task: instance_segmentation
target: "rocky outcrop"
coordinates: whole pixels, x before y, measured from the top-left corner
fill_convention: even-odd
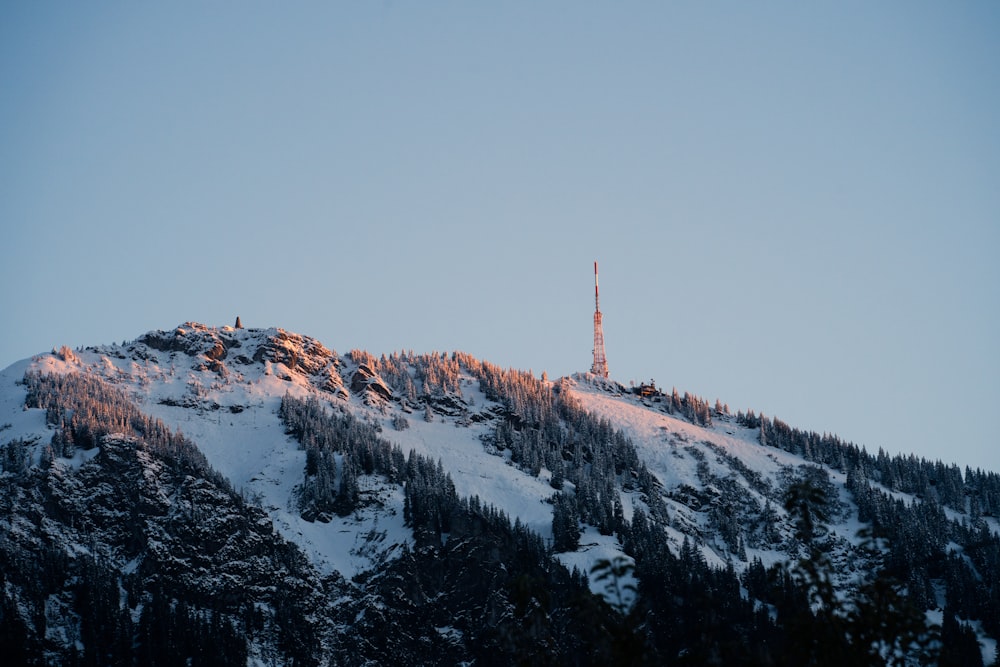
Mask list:
[[[357,371],[353,375],[351,381],[351,391],[357,394],[375,398],[379,400],[391,400],[393,397],[393,392],[379,376],[366,364],[361,364]]]
[[[258,346],[253,355],[253,361],[260,363],[266,361],[283,364],[291,371],[297,371],[306,375],[320,375],[332,365],[335,369],[339,362],[333,352],[314,339],[277,329],[274,334],[267,336]]]
[[[158,625],[157,605],[168,602],[190,611],[190,628],[210,611],[216,622],[203,628],[199,652],[226,640],[234,643],[231,656],[210,660],[213,664],[246,663],[247,638],[255,634],[256,649],[280,664],[320,658],[326,653],[319,639],[329,640],[331,620],[323,615],[328,599],[344,598],[349,586],[336,575],[321,578],[298,548],[278,536],[267,514],[218,481],[199,475],[182,461],[151,450],[140,439],[122,436],[103,437],[98,454],[77,470],[57,462],[46,470],[35,468],[15,485],[9,478],[0,485],[0,563],[3,567],[5,587],[0,593],[0,605],[6,613],[4,621],[22,632],[18,648],[23,656],[47,656],[45,663],[66,664],[89,660],[99,665],[111,654],[122,664],[143,664],[143,652],[184,650],[182,638],[151,635],[142,629]],[[287,649],[278,637],[302,634],[302,646]],[[88,634],[88,623],[102,629],[103,635]]]
[[[197,371],[211,371],[224,378],[229,375],[228,363],[244,366],[263,363],[282,364],[290,374],[299,374],[308,377],[310,383],[327,392],[345,396],[344,382],[339,373],[340,361],[336,354],[315,339],[279,329],[249,329],[226,327],[216,328],[193,322],[188,322],[172,330],[151,331],[137,339],[131,350],[132,357],[144,360],[156,355],[149,351],[177,353],[200,359],[192,368]]]
[[[216,370],[220,362],[227,358],[230,349],[242,347],[242,343],[229,328],[218,329],[195,323],[189,322],[170,331],[159,330],[150,332],[137,339],[136,343],[158,351],[182,353],[192,357],[203,356],[209,366]]]

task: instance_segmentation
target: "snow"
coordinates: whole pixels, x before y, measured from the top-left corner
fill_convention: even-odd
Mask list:
[[[608,419],[632,439],[641,457],[660,482],[668,488],[697,479],[697,461],[685,455],[683,449],[688,446],[703,447],[705,443],[718,446],[740,459],[749,469],[774,479],[784,466],[796,466],[805,463],[803,459],[779,450],[761,446],[757,441],[758,431],[727,422],[722,425],[707,428],[692,424],[679,417],[661,412],[655,403],[645,404],[638,397],[609,392],[603,385],[590,383],[578,375],[576,380],[569,383],[574,397],[578,399],[586,410]]]
[[[335,517],[328,523],[304,521],[296,512],[269,508],[276,527],[285,538],[298,544],[321,571],[326,573],[337,571],[349,581],[355,576],[371,569],[382,560],[398,555],[403,544],[413,546],[411,531],[403,524],[402,510],[402,490],[397,487],[391,491],[391,509],[365,508],[347,517]],[[360,478],[358,487],[363,491],[377,485],[371,478]]]
[[[992,665],[997,649],[997,640],[990,637],[985,634],[980,621],[976,620],[975,621],[958,618],[959,623],[968,624],[973,630],[977,636],[984,665]],[[926,610],[926,616],[928,623],[936,625],[940,627],[943,623],[944,614],[942,609]]]
[[[490,422],[469,422],[439,414],[427,422],[421,413],[405,412],[397,402],[370,403],[355,394],[321,392],[322,373],[310,375],[281,363],[238,363],[237,355],[252,356],[257,346],[285,331],[218,329],[240,344],[229,351],[225,377],[205,366],[205,356],[152,349],[144,345],[100,347],[64,356],[45,354],[17,363],[0,372],[0,444],[18,438],[35,443],[34,458],[53,435],[42,410],[24,409],[25,389],[17,384],[28,369],[56,373],[90,371],[121,387],[136,399],[142,410],[183,433],[201,448],[210,464],[246,496],[263,507],[281,536],[299,545],[322,573],[339,572],[349,581],[413,544],[412,532],[402,523],[403,490],[376,477],[359,478],[360,494],[376,500],[348,517],[335,517],[328,523],[304,521],[295,505],[295,489],[303,480],[306,453],[285,433],[277,413],[283,395],[318,396],[328,403],[346,407],[358,418],[382,425],[382,439],[442,463],[461,497],[477,496],[545,538],[551,538],[552,510],[548,470],[534,478],[513,466],[506,455],[489,452],[480,439],[492,430]],[[725,566],[733,557],[713,540],[706,513],[667,496],[683,485],[706,490],[697,473],[701,464],[716,478],[733,478],[763,506],[766,501],[719,452],[732,457],[774,489],[781,487],[783,473],[807,463],[803,458],[757,443],[758,432],[721,417],[712,427],[703,427],[662,411],[661,404],[621,391],[617,384],[579,374],[561,382],[586,410],[609,420],[632,440],[642,460],[661,485],[672,521],[665,534],[677,552],[686,536],[709,536],[694,542],[711,565]],[[584,525],[578,551],[557,554],[560,563],[588,574],[597,562],[624,555],[620,541]],[[828,471],[848,512],[829,528],[835,535],[852,545],[860,545],[861,524],[841,472]],[[484,413],[494,406],[479,389],[476,379],[464,375],[459,386],[471,411]],[[777,549],[746,548],[749,563],[759,557],[765,566],[787,561],[789,555]],[[620,491],[626,518],[630,520],[638,506],[648,510],[640,493]],[[289,333],[280,344],[304,357],[314,341]],[[92,450],[58,462],[65,466],[79,466],[97,452]],[[185,324],[183,341],[211,330]],[[410,426],[400,432],[392,428],[393,416],[404,415]],[[984,656],[992,657],[996,642],[982,638]],[[346,378],[354,366],[343,357],[339,373]],[[605,596],[604,582],[590,582],[594,592]],[[986,517],[991,530],[1000,534],[1000,521]],[[892,493],[909,503],[917,502],[911,495]],[[454,629],[442,626],[440,633],[450,635]],[[785,510],[771,503],[779,517]],[[738,571],[748,563],[734,562]]]
[[[436,461],[440,459],[444,468],[452,477],[457,492],[460,497],[478,496],[484,504],[493,505],[507,513],[511,520],[520,519],[522,523],[544,537],[551,537],[552,506],[546,502],[556,491],[541,478],[531,477],[508,463],[505,457],[489,454],[478,438],[488,427],[481,425],[457,428],[452,421],[445,421],[439,417],[429,423],[419,417],[410,420],[410,428],[397,432],[388,427],[382,435],[391,442],[397,443],[407,455],[412,450]],[[484,398],[477,405],[485,403]]]
[[[205,362],[202,357],[142,347],[143,360],[127,356],[118,345],[78,351],[68,360],[48,354],[10,366],[0,377],[3,386],[11,387],[30,368],[47,374],[89,370],[132,393],[143,411],[161,420],[197,444],[213,468],[230,480],[234,487],[267,510],[278,532],[301,547],[322,572],[339,571],[347,580],[399,552],[402,545],[414,542],[402,518],[403,491],[374,478],[359,479],[360,491],[380,494],[383,503],[344,517],[335,517],[328,523],[304,521],[294,504],[294,488],[304,480],[305,452],[286,433],[276,413],[285,392],[297,397],[318,393],[308,378],[280,363],[227,364],[228,378],[195,366]],[[493,505],[545,537],[551,536],[552,506],[544,501],[554,493],[544,476],[534,479],[515,468],[503,457],[487,453],[479,439],[490,427],[482,423],[459,427],[453,419],[439,415],[431,422],[425,422],[421,415],[407,414],[410,428],[396,432],[391,425],[392,412],[383,413],[352,394],[346,404],[356,417],[381,422],[383,439],[441,462],[451,475],[459,496],[478,496],[484,504]],[[45,425],[43,410],[22,410],[25,391],[0,391],[1,413],[18,417],[0,435],[6,439],[21,437],[47,442],[53,432]],[[281,330],[228,330],[247,350]],[[492,406],[471,377],[463,379],[463,397],[479,411]],[[78,465],[98,451],[78,452],[74,460],[60,460],[63,465]],[[344,401],[322,394],[324,400],[344,405]]]
[[[591,575],[592,568],[601,560],[611,561],[620,556],[634,566],[634,560],[623,554],[621,545],[615,537],[602,535],[595,528],[587,527],[580,539],[580,547],[577,551],[560,553],[555,556],[569,570],[575,568],[588,576],[588,583],[592,592],[605,598],[608,603],[614,605],[618,604],[617,595],[607,590],[608,581],[596,581],[596,577]],[[627,610],[634,605],[636,598],[635,593],[622,588],[620,601]],[[630,572],[619,582],[619,586],[637,586],[637,580]]]
[[[46,373],[88,369],[127,389],[144,411],[180,431],[200,447],[211,465],[269,513],[276,528],[284,537],[300,545],[323,572],[338,571],[348,580],[413,540],[402,520],[402,491],[373,478],[365,480],[366,490],[383,496],[382,503],[325,523],[304,521],[295,507],[295,487],[302,482],[306,454],[284,431],[276,412],[285,392],[294,396],[321,395],[325,401],[347,406],[356,417],[382,424],[382,438],[399,445],[405,454],[412,451],[443,463],[461,497],[478,496],[484,504],[493,505],[546,539],[551,537],[552,507],[547,501],[554,493],[546,473],[533,477],[512,466],[508,457],[488,452],[480,438],[493,427],[487,423],[459,423],[456,419],[437,414],[430,423],[420,414],[405,414],[410,427],[399,432],[392,428],[392,417],[401,412],[398,404],[370,405],[361,397],[350,394],[346,401],[318,391],[313,379],[280,363],[227,364],[228,375],[224,378],[204,366],[204,356],[156,350],[140,344],[142,360],[124,353],[119,345],[80,351],[64,359],[47,354],[14,366],[4,372],[11,381],[19,379],[29,366]],[[683,484],[701,487],[696,470],[702,458],[714,475],[729,476],[733,471],[710,449],[715,446],[736,457],[748,468],[775,484],[782,469],[803,464],[803,459],[757,444],[757,431],[728,423],[705,429],[657,409],[657,405],[617,390],[616,384],[577,375],[566,383],[585,409],[612,422],[632,439],[642,459],[667,492]],[[621,544],[587,527],[579,553],[561,555],[560,560],[588,572],[596,561],[622,555]],[[251,351],[270,337],[282,335],[281,345],[303,355],[313,340],[275,330],[223,330],[241,344],[229,356]],[[674,500],[665,499],[675,521],[698,534],[706,529],[704,515]],[[493,407],[471,376],[461,378],[462,398],[477,412]],[[40,411],[28,410],[15,433],[41,432],[46,441],[51,436]],[[729,557],[707,544],[699,545],[709,564],[724,565]],[[621,493],[627,519],[643,502],[638,493]],[[670,527],[667,536],[678,551],[685,534]],[[772,552],[754,551],[765,563],[777,562],[782,555]],[[185,325],[185,337],[209,330],[198,325]],[[23,403],[23,396],[3,391],[2,400]],[[343,360],[345,378],[351,366]]]
[[[25,388],[18,385],[31,365],[31,360],[24,360],[10,366],[0,373],[0,442],[8,442],[12,440],[19,439],[29,442],[33,441],[47,443],[51,440],[52,432],[45,423],[45,413],[41,410],[29,410],[24,407],[27,392]]]
[[[996,664],[991,662],[997,654],[998,646],[998,641],[983,634],[980,627],[979,632],[979,638],[980,648],[983,659],[983,664],[985,665]],[[977,622],[977,626],[982,625]]]

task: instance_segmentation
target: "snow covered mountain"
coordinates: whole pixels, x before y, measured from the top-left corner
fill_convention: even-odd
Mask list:
[[[189,323],[118,345],[58,350],[17,363],[0,373],[0,537],[2,650],[24,663],[231,664],[837,664],[915,660],[926,654],[943,664],[991,664],[1000,627],[1000,475],[934,462],[869,453],[834,436],[801,432],[779,421],[650,386],[631,388],[586,373],[553,380],[495,366],[462,353],[372,355],[358,349],[341,356],[314,339],[279,329],[218,328]]]

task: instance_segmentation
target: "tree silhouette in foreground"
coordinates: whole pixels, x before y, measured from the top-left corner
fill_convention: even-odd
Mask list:
[[[903,667],[914,664],[937,664],[940,645],[938,627],[928,624],[925,616],[904,593],[904,586],[881,568],[849,595],[838,595],[832,581],[834,565],[815,540],[817,531],[829,516],[830,500],[823,489],[806,477],[791,484],[785,495],[785,508],[794,519],[796,536],[809,551],[809,555],[789,567],[789,574],[806,592],[809,608],[790,615],[785,624],[788,635],[786,664],[817,667],[846,665]],[[858,533],[864,539],[863,547],[877,556],[878,542],[865,530]]]
[[[608,631],[611,638],[611,651],[614,664],[623,666],[648,664],[650,656],[644,637],[642,625],[642,606],[637,599],[638,591],[633,579],[635,564],[629,559],[617,555],[613,560],[600,559],[592,567],[590,572],[594,582],[603,583],[604,593],[603,602],[609,606],[614,613],[610,616]]]

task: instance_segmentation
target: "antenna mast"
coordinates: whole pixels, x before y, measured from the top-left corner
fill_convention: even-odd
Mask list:
[[[595,299],[593,365],[590,372],[602,377],[607,378],[609,374],[606,357],[602,324],[602,314],[599,307],[598,263],[594,261],[595,285]]]

